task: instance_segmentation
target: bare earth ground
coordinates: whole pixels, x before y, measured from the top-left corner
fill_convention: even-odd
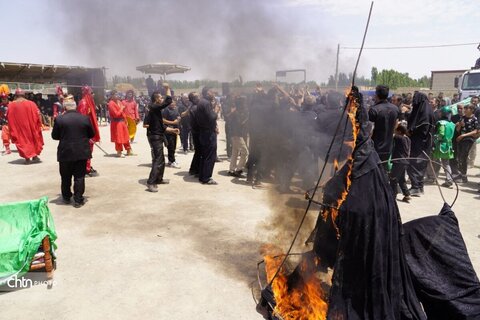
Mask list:
[[[154,194],[146,192],[145,182],[149,172],[150,154],[144,130],[140,125],[137,140],[133,147],[138,156],[121,159],[105,156],[97,147],[94,152],[93,166],[99,171],[100,177],[86,179],[87,204],[79,210],[59,202],[60,180],[56,158],[56,142],[50,139],[50,131],[44,132],[45,146],[40,163],[26,166],[16,153],[0,157],[0,201],[5,202],[25,200],[48,196],[58,235],[57,266],[52,290],[41,285],[0,295],[1,319],[134,319],[259,319],[250,291],[250,283],[256,279],[256,263],[261,259],[258,250],[262,243],[277,239],[283,249],[291,237],[291,231],[281,235],[275,226],[291,221],[289,230],[294,229],[299,221],[291,206],[302,208],[306,204],[288,197],[278,197],[273,206],[293,215],[278,221],[271,220],[279,215],[271,209],[272,197],[267,189],[254,189],[226,175],[229,162],[225,160],[215,166],[214,178],[219,182],[219,186],[203,186],[187,173],[192,154],[176,154],[182,169],[166,168],[165,178],[170,179],[170,186],[159,186],[160,192]],[[478,209],[477,176],[479,169],[470,171],[472,182],[462,187],[459,198],[454,208],[475,269],[480,270],[480,213]],[[438,213],[443,204],[436,186],[426,186],[426,196],[414,199],[411,204],[399,203],[404,221]],[[115,153],[113,144],[109,142],[109,127],[102,127],[103,147],[108,153]],[[219,138],[219,156],[225,158],[223,133]],[[443,189],[449,202],[454,198],[454,191]],[[304,231],[299,242],[304,242]]]

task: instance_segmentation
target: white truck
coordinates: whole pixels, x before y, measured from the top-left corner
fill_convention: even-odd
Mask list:
[[[459,99],[462,100],[471,96],[475,95],[480,97],[480,69],[473,69],[465,72],[459,77],[455,78],[455,87],[458,88]]]

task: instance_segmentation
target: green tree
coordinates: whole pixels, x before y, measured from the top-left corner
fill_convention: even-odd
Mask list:
[[[375,85],[377,80],[378,74],[378,69],[376,67],[372,67],[371,72],[371,84],[374,85]]]

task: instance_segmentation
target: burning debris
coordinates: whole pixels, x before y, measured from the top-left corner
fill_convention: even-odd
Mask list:
[[[266,319],[386,319],[397,320],[401,319],[420,320],[428,319],[443,320],[480,319],[480,284],[469,259],[455,216],[446,203],[439,216],[417,219],[402,226],[400,215],[378,155],[369,136],[368,117],[360,93],[353,87],[347,98],[346,111],[352,124],[354,141],[353,150],[346,162],[325,185],[322,202],[312,201],[313,196],[308,195],[309,203],[314,202],[322,205],[314,232],[313,250],[303,254],[294,254],[290,252],[296,237],[286,255],[274,246],[264,246],[263,251],[267,286],[260,285],[262,290],[257,310]],[[294,256],[299,256],[300,260],[294,269],[289,265]],[[329,270],[333,270],[331,281]]]
[[[268,245],[261,249],[265,257],[265,264],[267,280],[270,284],[262,291],[262,300],[256,309],[267,319],[325,319],[328,306],[326,292],[328,292],[328,286],[325,278],[325,274],[321,274],[321,265],[319,259],[311,252],[302,255],[299,263],[293,272],[289,273],[286,266],[281,266],[282,260],[285,256],[277,247]]]

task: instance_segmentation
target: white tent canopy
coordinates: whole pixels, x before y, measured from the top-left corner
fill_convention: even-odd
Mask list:
[[[136,70],[140,71],[146,74],[159,74],[164,75],[178,73],[184,73],[190,70],[190,67],[171,63],[165,62],[160,62],[158,63],[149,64],[145,65],[136,67]]]

